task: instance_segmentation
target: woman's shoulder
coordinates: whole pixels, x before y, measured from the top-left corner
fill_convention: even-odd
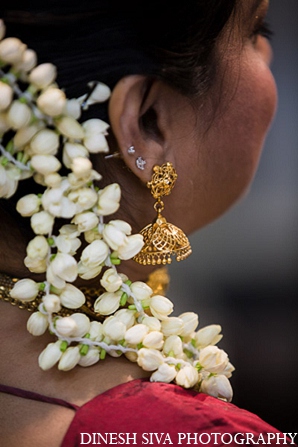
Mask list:
[[[61,447],[69,447],[77,445],[121,444],[144,445],[154,445],[166,444],[181,445],[186,444],[235,445],[260,442],[268,444],[268,437],[271,433],[270,443],[274,445],[282,441],[282,434],[250,412],[240,409],[234,405],[192,390],[186,390],[176,385],[161,383],[153,383],[143,379],[138,379],[115,387],[94,398],[79,409],[71,424]]]

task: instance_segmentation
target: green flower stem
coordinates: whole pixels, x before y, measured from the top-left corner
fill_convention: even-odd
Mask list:
[[[87,354],[89,350],[89,345],[85,345],[87,344],[83,345],[82,345],[80,349],[80,354],[83,356],[87,355]]]
[[[7,152],[9,152],[11,154],[15,153],[14,152],[14,145],[13,140],[10,140],[7,144],[5,148]]]
[[[44,291],[46,286],[47,285],[43,282],[39,283],[39,289],[40,291]]]
[[[4,156],[1,160],[1,165],[5,167],[9,162],[9,160],[5,157]]]
[[[66,342],[65,340],[61,342],[60,348],[61,352],[65,352],[68,346],[67,340]]]
[[[55,245],[55,242],[53,238],[51,237],[47,239],[48,245],[51,247]]]
[[[127,302],[128,296],[125,292],[123,292],[120,299],[120,306],[125,306],[126,302]]]

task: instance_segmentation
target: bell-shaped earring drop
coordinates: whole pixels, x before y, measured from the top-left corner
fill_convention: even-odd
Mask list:
[[[170,264],[172,260],[170,256],[175,256],[177,261],[185,260],[192,252],[189,240],[182,230],[167,221],[161,214],[164,209],[164,203],[160,198],[170,194],[178,177],[176,171],[171,163],[167,162],[161,166],[154,166],[153,173],[151,181],[147,183],[147,187],[151,189],[151,194],[156,200],[154,208],[157,213],[155,220],[140,231],[144,239],[144,245],[142,249],[133,259],[137,262],[143,265],[162,265]]]

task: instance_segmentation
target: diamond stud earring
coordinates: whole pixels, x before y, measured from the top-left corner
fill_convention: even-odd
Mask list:
[[[136,165],[138,169],[143,170],[145,169],[146,162],[142,157],[138,157],[136,160]]]
[[[135,149],[133,145],[131,145],[128,149],[127,151],[129,155],[131,155],[135,154]]]

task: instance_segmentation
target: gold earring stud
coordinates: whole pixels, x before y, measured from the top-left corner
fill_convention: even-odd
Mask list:
[[[144,245],[142,249],[133,259],[137,262],[143,265],[166,265],[172,262],[171,256],[175,256],[177,261],[185,260],[192,252],[189,240],[182,230],[167,221],[161,214],[164,209],[164,204],[161,198],[170,194],[175,184],[177,177],[176,171],[171,163],[167,162],[161,166],[156,165],[153,169],[153,173],[151,181],[147,183],[147,187],[150,188],[152,196],[156,199],[154,206],[157,216],[152,223],[148,225],[140,231],[144,239]]]

